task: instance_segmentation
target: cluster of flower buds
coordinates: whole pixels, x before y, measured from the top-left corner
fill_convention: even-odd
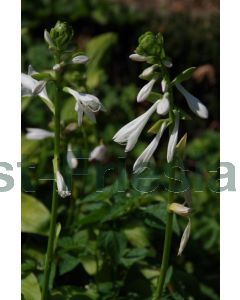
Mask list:
[[[173,159],[178,139],[179,123],[182,116],[180,110],[175,107],[172,98],[172,88],[176,87],[185,98],[190,109],[201,118],[208,118],[208,110],[201,101],[189,93],[180,83],[190,78],[194,69],[194,68],[187,69],[177,76],[174,80],[170,81],[167,71],[172,65],[170,58],[166,56],[163,43],[163,38],[160,33],[156,35],[151,32],[147,32],[139,38],[139,45],[136,49],[135,53],[130,55],[130,59],[139,62],[150,64],[150,66],[145,69],[139,77],[148,81],[140,90],[137,96],[137,102],[139,103],[147,100],[153,94],[157,96],[155,103],[143,114],[124,126],[117,132],[113,138],[114,141],[118,143],[126,146],[125,150],[126,152],[131,151],[136,144],[143,129],[151,117],[155,112],[160,116],[164,116],[169,113],[169,118],[161,119],[154,126],[154,133],[157,135],[138,158],[133,167],[133,172],[138,173],[142,172],[153,155],[167,126],[171,126],[171,132],[168,144],[167,153],[167,161],[170,163]],[[158,80],[161,82],[161,93],[152,93],[154,86]]]

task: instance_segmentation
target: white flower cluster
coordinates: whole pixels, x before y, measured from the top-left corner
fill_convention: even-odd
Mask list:
[[[114,135],[113,140],[122,145],[126,145],[125,152],[131,151],[135,146],[142,131],[153,113],[157,113],[158,115],[163,116],[169,112],[170,106],[170,94],[168,90],[168,85],[164,77],[161,82],[162,93],[162,97],[155,102],[146,112],[124,126]],[[162,124],[156,136],[139,157],[136,161],[133,167],[133,173],[140,173],[145,169],[147,164],[153,155],[167,126],[171,123],[166,121],[162,123]],[[180,83],[174,85],[180,91],[185,98],[190,109],[201,118],[208,118],[208,111],[201,101],[189,93]],[[148,99],[156,82],[159,77],[155,77],[154,73],[158,65],[154,64],[144,70],[141,76],[144,77],[152,76],[148,83],[142,87],[137,96],[137,102],[142,102]],[[178,138],[179,123],[180,117],[179,112],[174,110],[172,113],[174,116],[174,125],[169,139],[167,151],[167,162],[172,162]],[[130,55],[130,59],[140,62],[146,62],[149,58],[135,53],[135,54]]]

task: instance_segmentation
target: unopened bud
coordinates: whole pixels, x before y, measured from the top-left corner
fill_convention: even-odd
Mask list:
[[[183,233],[180,244],[178,252],[178,256],[180,256],[185,248],[190,236],[191,228],[191,221],[189,218],[189,221]]]
[[[50,33],[50,37],[55,47],[60,50],[65,50],[68,46],[73,36],[73,30],[71,26],[66,22],[62,22],[58,21],[55,26],[55,27],[51,29]]]
[[[72,58],[73,65],[74,64],[86,64],[84,63],[88,62],[89,58],[87,56],[83,55],[79,55]]]
[[[32,92],[33,95],[37,95],[42,92],[42,91],[46,85],[47,82],[42,80],[42,81],[37,82],[37,84],[33,87]]]
[[[169,211],[177,214],[184,217],[189,216],[191,212],[191,208],[188,207],[183,205],[184,204],[176,203],[171,203],[168,208]]]

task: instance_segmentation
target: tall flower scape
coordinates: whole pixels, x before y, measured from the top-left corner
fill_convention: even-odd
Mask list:
[[[73,36],[73,28],[66,23],[58,21],[50,33],[45,29],[44,36],[45,40],[54,58],[55,63],[51,70],[38,73],[29,65],[28,74],[23,73],[21,77],[22,91],[22,96],[29,96],[38,95],[48,107],[53,114],[54,128],[54,132],[38,128],[27,128],[26,138],[32,140],[42,140],[48,138],[54,138],[54,149],[53,168],[55,180],[53,182],[52,203],[50,228],[46,258],[45,262],[42,295],[43,300],[49,299],[49,289],[50,273],[54,255],[56,236],[59,229],[56,225],[58,202],[58,194],[62,199],[71,196],[71,192],[66,184],[61,171],[60,146],[61,138],[61,124],[62,92],[70,94],[75,100],[75,110],[77,114],[78,125],[81,126],[83,121],[83,116],[86,115],[92,122],[96,122],[95,113],[103,109],[103,106],[97,97],[88,93],[84,90],[78,91],[68,86],[63,85],[63,77],[68,65],[75,64],[86,64],[89,58],[78,51],[73,51],[69,50]],[[69,143],[66,158],[69,166],[72,170],[77,167],[78,162]],[[54,95],[51,100],[47,92],[47,85],[51,83],[54,85]]]
[[[149,82],[141,88],[137,96],[137,102],[140,103],[155,98],[156,100],[146,112],[124,126],[114,135],[113,140],[118,143],[125,146],[125,152],[131,151],[137,143],[138,139],[149,120],[153,114],[159,114],[159,119],[152,127],[149,132],[156,134],[154,138],[151,142],[137,159],[133,166],[133,173],[139,173],[143,172],[158,146],[160,142],[161,138],[168,127],[169,138],[168,142],[166,160],[170,164],[171,174],[169,181],[169,195],[167,211],[168,215],[165,232],[164,248],[161,267],[156,290],[153,296],[153,300],[161,299],[168,265],[172,233],[173,213],[188,218],[188,223],[182,236],[178,253],[179,256],[184,249],[189,238],[191,227],[190,216],[191,210],[190,191],[186,192],[187,195],[186,200],[183,204],[175,202],[174,187],[174,182],[170,179],[174,178],[174,161],[176,156],[182,160],[184,156],[184,149],[186,145],[187,133],[182,137],[178,144],[178,135],[180,120],[185,118],[185,114],[174,101],[173,90],[175,89],[180,92],[185,99],[191,111],[199,117],[204,119],[208,118],[208,110],[202,102],[190,93],[183,87],[182,83],[190,78],[195,68],[190,68],[182,72],[175,78],[171,80],[169,74],[169,70],[172,66],[171,59],[165,54],[163,36],[159,33],[156,35],[151,32],[147,32],[139,38],[139,44],[134,53],[129,56],[131,60],[151,65],[145,69],[139,77]],[[161,90],[157,92],[153,92],[154,86],[161,86]]]

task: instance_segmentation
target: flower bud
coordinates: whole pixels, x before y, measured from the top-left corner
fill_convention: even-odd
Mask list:
[[[164,78],[161,82],[162,92],[165,93],[166,92],[168,88],[167,82]]]
[[[147,78],[152,75],[155,70],[157,67],[157,65],[153,65],[145,69],[144,70],[139,76],[142,80],[143,79]]]
[[[50,33],[50,37],[55,47],[59,50],[65,50],[68,46],[73,36],[73,30],[71,26],[69,26],[67,22],[64,22],[58,21],[55,26],[55,27],[51,29]]]
[[[56,178],[58,194],[61,196],[59,197],[65,198],[71,195],[71,193],[68,189],[67,185],[66,185],[63,177],[61,173],[57,170],[56,174]]]
[[[137,102],[142,102],[146,100],[150,94],[152,90],[154,83],[155,85],[156,79],[151,79],[153,80],[150,80],[147,84],[143,86],[141,90],[139,92],[137,96]]]
[[[50,49],[55,47],[54,46],[54,45],[49,33],[45,28],[44,33],[44,38]]]
[[[75,155],[72,150],[71,144],[68,145],[67,160],[68,164],[71,169],[73,169],[77,168],[78,164],[78,161]]]
[[[83,55],[79,55],[72,58],[72,63],[75,64],[86,64],[84,63],[88,62],[89,58],[87,56]]]
[[[169,211],[177,214],[184,217],[189,216],[191,212],[191,208],[190,208],[179,203],[171,203],[168,208]]]
[[[147,57],[140,55],[136,53],[132,54],[128,57],[131,59],[131,60],[141,62],[147,61]]]
[[[106,146],[102,144],[103,145],[100,145],[94,148],[92,152],[90,154],[89,161],[98,161],[103,163],[106,162],[108,156],[107,154],[107,150]]]
[[[168,113],[170,105],[169,102],[169,94],[168,92],[164,94],[162,99],[160,101],[157,107],[157,113],[160,115],[166,115]]]
[[[181,239],[180,246],[178,252],[178,256],[180,256],[185,248],[190,236],[191,228],[191,222],[189,218],[189,221],[185,229]]]

